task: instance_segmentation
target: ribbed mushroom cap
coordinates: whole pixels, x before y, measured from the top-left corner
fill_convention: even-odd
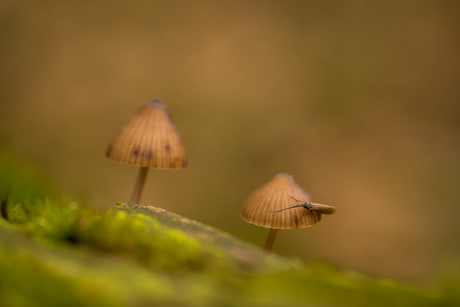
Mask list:
[[[244,204],[241,213],[241,218],[250,223],[267,228],[280,229],[292,229],[295,224],[297,228],[304,228],[312,226],[321,220],[321,214],[316,212],[311,212],[304,208],[300,207],[285,210],[274,214],[274,211],[288,208],[299,204],[291,196],[299,200],[307,202],[313,202],[311,196],[298,185],[291,176],[285,173],[281,173],[276,175],[267,183],[260,188],[253,192]]]
[[[106,156],[118,162],[138,165],[144,167],[149,167],[163,169],[178,169],[185,168],[188,162],[187,155],[184,144],[180,135],[165,104],[159,98],[145,104],[123,123],[115,133],[106,151]]]

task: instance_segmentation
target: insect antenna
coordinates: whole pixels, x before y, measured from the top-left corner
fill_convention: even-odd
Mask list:
[[[283,211],[299,207],[305,207],[302,205],[297,205],[290,207],[274,211],[269,211],[272,213],[274,213],[274,215],[282,211]]]
[[[290,196],[291,198],[298,202],[302,203],[306,203],[308,202],[302,201],[297,199],[292,196]]]

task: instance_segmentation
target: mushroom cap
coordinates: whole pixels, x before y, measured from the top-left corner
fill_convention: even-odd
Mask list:
[[[105,154],[109,158],[122,163],[138,165],[142,167],[149,167],[163,169],[181,169],[186,167],[188,163],[187,155],[184,144],[180,135],[165,104],[160,99],[156,99],[145,104],[141,107],[118,128],[108,146]]]
[[[294,225],[298,228],[304,228],[312,226],[321,220],[321,213],[313,212],[301,207],[298,207],[282,211],[275,214],[273,211],[285,209],[293,206],[300,205],[291,196],[299,200],[307,202],[313,202],[311,196],[298,185],[291,176],[285,173],[281,173],[276,175],[267,183],[252,193],[244,204],[241,213],[241,218],[250,223],[267,228],[278,229],[292,229]]]

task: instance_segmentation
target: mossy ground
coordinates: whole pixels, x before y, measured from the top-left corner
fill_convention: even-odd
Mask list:
[[[5,192],[2,202],[2,217],[0,221],[0,306],[230,306],[458,306],[460,302],[458,291],[460,287],[456,281],[449,282],[437,291],[428,291],[382,279],[372,278],[354,271],[341,271],[322,263],[306,264],[273,255],[268,256],[258,249],[217,230],[157,208],[124,204],[102,213],[91,210],[72,200],[61,198],[32,171],[11,160],[10,156],[2,155],[2,179],[0,188]],[[6,181],[12,173],[15,179],[10,185],[8,198]]]

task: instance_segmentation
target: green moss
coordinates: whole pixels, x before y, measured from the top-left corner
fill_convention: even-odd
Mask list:
[[[6,213],[10,222],[17,224],[23,230],[38,236],[51,240],[80,246],[132,258],[147,267],[171,271],[220,269],[232,267],[224,252],[219,247],[202,242],[186,232],[171,228],[146,215],[137,213],[128,214],[127,212],[115,209],[102,214],[85,209],[75,202],[67,200],[56,201],[47,200],[38,200],[27,205],[16,204],[9,200]]]
[[[23,302],[19,300],[16,305],[34,306],[38,305],[55,306],[124,306],[132,304],[141,299],[147,299],[151,301],[171,300],[172,290],[171,282],[166,278],[158,275],[152,274],[133,263],[124,263],[120,261],[114,261],[111,257],[107,258],[103,255],[82,250],[72,250],[68,248],[38,241],[30,242],[17,231],[11,231],[7,234],[11,239],[13,235],[16,242],[5,246],[0,244],[0,306],[14,306],[14,302],[18,297],[27,299]],[[3,227],[0,237],[3,243],[7,242],[5,231]],[[18,242],[24,240],[22,244]]]
[[[195,238],[182,231],[171,229],[152,218],[141,214],[128,215],[125,211],[116,210],[88,219],[85,226],[80,229],[76,234],[78,242],[102,250],[113,253],[128,254],[149,267],[167,270],[203,270],[209,267],[223,265],[225,256],[218,248],[200,242]]]
[[[52,306],[135,306],[139,304],[166,303],[170,305],[209,306],[289,306],[309,304],[331,306],[432,306],[453,304],[457,299],[384,280],[374,279],[355,272],[342,272],[321,263],[312,264],[296,270],[283,265],[267,270],[248,270],[238,264],[224,247],[200,240],[193,235],[169,226],[150,216],[137,212],[135,208],[115,209],[102,214],[86,211],[69,203],[64,207],[65,202],[50,210],[53,203],[48,200],[42,211],[36,210],[33,216],[24,223],[13,224],[0,220],[0,303],[21,306],[45,305]],[[58,234],[63,231],[74,236],[72,242],[65,236]],[[53,217],[39,216],[38,212],[46,212]],[[71,226],[63,227],[64,221],[71,222]],[[203,231],[210,231],[205,225]],[[270,260],[263,265],[270,266]],[[235,246],[239,246],[239,242],[235,240]]]

